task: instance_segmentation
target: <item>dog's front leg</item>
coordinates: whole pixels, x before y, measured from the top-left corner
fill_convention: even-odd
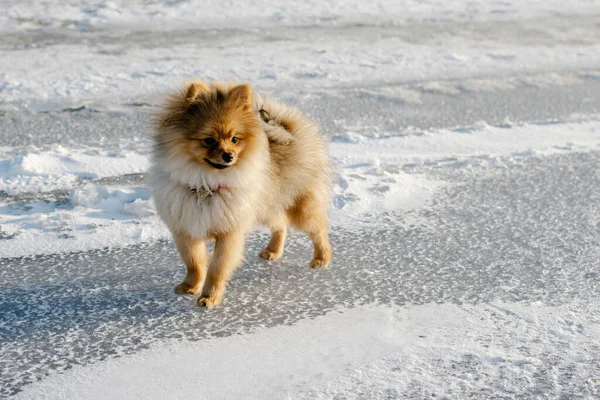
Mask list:
[[[173,235],[176,246],[187,268],[186,276],[182,283],[175,287],[176,294],[197,294],[201,289],[205,278],[206,272],[207,253],[204,241],[200,239],[194,238],[185,233],[174,231]]]
[[[224,295],[227,283],[230,279],[233,272],[241,263],[243,258],[244,244],[244,232],[228,232],[230,233],[220,234],[215,237],[215,248],[201,295],[198,300],[198,305],[205,307],[210,309],[219,304],[220,304]]]

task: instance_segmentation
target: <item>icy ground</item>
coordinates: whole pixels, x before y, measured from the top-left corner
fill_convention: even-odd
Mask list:
[[[600,1],[442,1],[316,2],[82,1],[3,1],[0,18],[0,396],[29,399],[184,398],[593,398],[600,393]],[[309,271],[310,245],[304,235],[291,234],[282,261],[264,262],[256,256],[269,238],[262,229],[249,235],[246,262],[231,282],[224,304],[209,313],[196,307],[192,298],[171,293],[185,271],[163,225],[156,217],[144,180],[149,150],[149,115],[163,92],[191,77],[251,81],[258,90],[300,107],[322,125],[338,170],[331,216],[334,259],[330,270]]]

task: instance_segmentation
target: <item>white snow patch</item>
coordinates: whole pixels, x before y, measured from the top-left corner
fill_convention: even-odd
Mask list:
[[[258,0],[251,3],[240,0],[224,2],[209,2],[198,0],[181,2],[175,1],[119,0],[115,1],[95,0],[57,2],[50,0],[27,1],[5,0],[0,15],[0,31],[16,31],[45,28],[64,28],[76,31],[89,31],[95,29],[142,29],[150,23],[155,30],[183,29],[193,27],[208,29],[224,26],[248,28],[269,24],[275,26],[285,24],[345,24],[360,22],[408,21],[417,19],[482,21],[489,20],[499,20],[516,17],[527,18],[553,15],[560,12],[592,12],[598,9],[594,1],[574,0],[567,3],[559,0],[496,1],[492,0],[473,2],[462,0],[443,1],[439,0],[428,1],[412,0],[397,1],[383,0],[365,2],[359,0],[339,2],[334,0],[314,1],[287,0],[275,3],[264,0]]]
[[[72,186],[80,178],[94,179],[115,176],[127,173],[141,173],[146,171],[149,166],[148,156],[131,150],[105,150],[101,148],[92,148],[70,149],[57,145],[49,149],[28,151],[4,149],[0,153],[4,159],[0,160],[0,191],[5,191],[13,193],[34,192],[45,192]]]
[[[156,215],[156,212],[152,203],[150,200],[135,199],[133,202],[124,204],[124,213],[130,215],[142,218],[144,217],[148,217]]]
[[[92,148],[71,150],[59,147],[53,150],[35,151],[0,161],[0,189],[12,194],[29,193],[54,189],[68,190],[68,204],[43,201],[22,201],[0,204],[0,227],[3,236],[10,236],[0,248],[0,257],[9,257],[123,246],[170,237],[169,233],[156,215],[148,189],[134,186],[128,187],[90,183],[82,186],[78,177],[103,177],[145,172],[149,155],[128,150],[115,157],[114,152]],[[539,156],[570,151],[588,151],[600,147],[600,121],[547,125],[527,125],[499,128],[483,124],[476,129],[461,132],[444,130],[411,136],[366,139],[360,135],[352,142],[335,141],[329,145],[337,166],[337,179],[334,188],[332,223],[338,225],[362,224],[381,213],[400,213],[405,224],[425,223],[418,213],[446,183],[429,179],[425,174],[412,172],[416,166],[433,167],[454,162],[467,169],[472,163],[502,165],[514,158]]]
[[[415,136],[376,138],[367,138],[359,133],[351,136],[347,143],[338,141],[331,144],[331,151],[339,165],[340,174],[335,189],[334,206],[338,211],[333,215],[337,223],[349,223],[364,214],[375,214],[379,212],[399,211],[405,212],[422,208],[444,184],[427,178],[422,174],[411,174],[405,171],[411,167],[422,166],[433,167],[451,163],[497,160],[536,156],[541,156],[570,151],[588,151],[600,148],[600,122],[589,122],[546,125],[525,125],[502,128],[481,124],[472,130],[462,131],[442,130]],[[411,218],[410,223],[419,222]]]
[[[395,37],[379,39],[377,43],[360,43],[361,38],[346,36],[334,41],[319,42],[317,52],[313,43],[276,41],[268,46],[251,42],[228,53],[217,47],[204,46],[202,52],[197,52],[187,44],[156,48],[130,46],[124,59],[115,44],[105,45],[107,52],[100,57],[94,47],[72,44],[57,58],[53,52],[27,48],[8,52],[0,51],[0,69],[3,73],[3,86],[4,108],[49,111],[82,105],[99,108],[117,107],[124,103],[157,98],[193,77],[209,80],[251,81],[260,90],[280,91],[284,88],[301,88],[305,93],[329,88],[377,86],[384,82],[407,85],[416,81],[460,79],[476,76],[490,76],[487,81],[470,81],[471,91],[479,82],[491,87],[502,85],[502,75],[515,74],[536,74],[546,72],[542,67],[549,64],[558,70],[576,67],[581,70],[596,68],[600,61],[600,45],[577,46],[556,44],[551,52],[533,51],[527,46],[504,45],[499,49],[513,56],[513,60],[501,64],[481,53],[498,49],[497,43],[473,44],[460,58],[448,57],[453,48],[464,46],[464,38],[458,38],[442,47],[406,43]],[[539,86],[577,84],[581,79],[535,81],[530,83]],[[420,96],[417,91],[406,88],[397,93],[404,101],[418,103]],[[377,68],[366,67],[362,61],[367,56]],[[377,47],[376,54],[365,50],[366,46]],[[527,80],[519,80],[518,84],[528,84]],[[280,54],[291,54],[283,60]],[[557,59],[556,54],[565,55]]]
[[[536,155],[548,155],[568,151],[583,151],[597,149],[600,144],[600,124],[596,121],[575,123],[545,124],[538,125],[526,124],[508,127],[495,127],[482,123],[472,129],[460,131],[452,130],[443,130],[428,132],[418,136],[389,137],[381,139],[369,139],[362,136],[360,143],[346,143],[338,142],[333,145],[334,153],[339,155],[338,160],[345,166],[362,163],[396,163],[400,164],[417,163],[439,163],[479,157],[516,157]],[[349,140],[357,140],[355,135]]]
[[[590,350],[600,345],[600,326],[596,321],[600,306],[596,303],[553,307],[537,303],[531,304],[427,305],[407,307],[364,307],[348,310],[339,310],[311,320],[303,320],[291,326],[280,326],[243,335],[192,342],[168,341],[154,345],[148,350],[87,366],[79,366],[25,387],[15,398],[58,399],[127,399],[198,398],[223,399],[307,398],[360,397],[377,398],[392,394],[402,398],[416,390],[415,396],[459,396],[466,393],[483,393],[491,388],[518,393],[530,389],[537,373],[547,367],[547,360],[552,359],[552,368],[559,370],[568,366],[572,382],[590,382],[588,395],[593,394],[594,373],[581,360],[590,360]]]
[[[105,187],[100,185],[88,184],[83,187],[72,190],[69,195],[69,199],[71,203],[74,207],[90,207],[99,204],[102,200],[107,199],[110,195],[108,189]]]
[[[262,89],[302,88],[303,92],[342,87],[360,87],[489,76],[488,87],[501,86],[505,75],[547,74],[549,66],[555,71],[596,69],[600,61],[600,47],[590,39],[596,33],[591,26],[567,30],[560,24],[542,25],[543,17],[594,15],[600,12],[599,2],[580,0],[572,2],[532,0],[524,1],[422,1],[418,0],[361,2],[311,1],[288,0],[277,4],[263,0],[252,2],[151,1],[109,2],[100,0],[83,2],[28,1],[10,1],[0,9],[0,30],[12,35],[8,45],[0,50],[0,82],[4,108],[48,110],[59,110],[67,106],[96,105],[109,108],[142,98],[146,101],[162,91],[169,90],[194,76],[209,80],[247,80]],[[481,25],[499,20],[519,21],[519,25],[530,25],[537,38],[533,43],[519,43],[503,25],[488,29],[499,34],[481,38]],[[538,78],[519,80],[519,84],[532,84],[537,86],[578,84],[583,81],[574,75],[570,80]],[[413,41],[401,34],[397,35],[376,31],[414,25],[417,29],[413,38],[434,35],[430,41]],[[426,30],[435,21],[452,21],[457,25],[448,28],[452,35]],[[445,84],[425,83],[424,90],[455,94],[458,89]],[[410,89],[399,95],[406,101],[419,102],[419,93]],[[274,39],[267,44],[254,38],[260,30]],[[38,47],[40,32],[54,39]],[[146,34],[148,46],[139,46]],[[472,80],[467,87],[478,87]]]
[[[0,204],[0,228],[4,235],[12,236],[0,249],[0,258],[49,253],[77,251],[107,247],[120,247],[169,237],[168,229],[157,218],[150,197],[149,189],[142,187],[114,188],[96,184],[88,184],[69,191],[69,200],[68,204],[41,201],[18,204]]]

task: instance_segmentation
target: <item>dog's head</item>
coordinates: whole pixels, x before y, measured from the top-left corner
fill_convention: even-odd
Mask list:
[[[168,158],[185,156],[189,160],[211,171],[217,171],[232,168],[246,157],[251,157],[257,148],[256,139],[261,131],[259,121],[252,110],[253,102],[252,87],[248,84],[243,84],[226,86],[215,84],[210,85],[200,82],[192,82],[182,91],[170,97],[163,114],[158,117],[158,133],[156,137],[157,150]]]

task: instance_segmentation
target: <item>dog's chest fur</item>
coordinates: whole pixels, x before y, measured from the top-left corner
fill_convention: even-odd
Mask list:
[[[256,219],[257,202],[260,196],[260,189],[264,182],[265,175],[260,166],[256,165],[247,176],[240,176],[239,172],[228,174],[221,171],[217,174],[202,175],[194,172],[186,172],[184,168],[168,171],[165,165],[159,159],[152,168],[149,174],[150,184],[157,211],[171,230],[185,232],[194,237],[200,238],[214,235],[216,233],[229,231],[233,228],[237,229],[249,227]],[[201,197],[189,190],[193,187],[213,187],[217,185],[221,186],[218,191],[205,197]]]

